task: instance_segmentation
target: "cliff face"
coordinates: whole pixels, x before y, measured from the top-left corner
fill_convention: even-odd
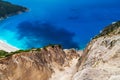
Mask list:
[[[62,77],[66,75],[63,75],[66,70],[66,73],[70,69],[75,69],[70,71],[72,72],[70,73],[68,73],[65,78],[64,80],[67,80],[68,77],[72,77],[73,74],[76,68],[76,65],[73,65],[72,68],[70,68],[71,65],[74,61],[74,64],[76,64],[79,56],[77,52],[73,49],[69,50],[64,50],[57,45],[53,46],[49,46],[45,48],[41,49],[34,49],[28,52],[22,52],[18,54],[14,54],[14,55],[0,60],[0,80],[50,80],[56,80],[56,78],[58,78],[57,80],[63,80]],[[69,74],[71,75],[68,75]]]
[[[118,23],[115,23],[107,27],[96,37],[89,43],[87,47],[84,51],[83,55],[80,57],[77,65],[79,68],[78,72],[74,75],[73,80],[120,80],[120,26],[120,22],[116,22]]]
[[[1,58],[0,61],[0,80],[120,80],[120,26],[120,22],[118,22],[106,27],[98,36],[94,37],[92,41],[91,41],[83,52],[74,50],[75,49],[64,49],[64,50],[58,45],[47,46],[47,47],[40,49],[33,49],[29,51],[24,51],[5,58]]]

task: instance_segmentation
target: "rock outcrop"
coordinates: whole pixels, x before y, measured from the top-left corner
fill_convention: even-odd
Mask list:
[[[11,56],[4,58],[0,60],[0,80],[50,80],[67,80],[67,78],[71,78],[77,69],[76,66],[77,60],[78,62],[79,54],[75,51],[77,50],[72,49],[68,50],[63,50],[60,46],[56,45],[52,46],[48,46],[44,48],[40,49],[33,49],[28,52],[22,52],[18,54],[15,54]]]
[[[78,68],[78,72],[74,75],[73,80],[120,80],[120,22],[118,22],[113,24],[112,24],[104,29],[103,31],[90,42],[87,47],[84,51],[82,56],[80,57],[77,65],[79,69]]]

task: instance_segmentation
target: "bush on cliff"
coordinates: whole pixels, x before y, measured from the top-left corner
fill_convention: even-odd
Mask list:
[[[0,50],[0,58],[5,57],[6,57],[7,54],[8,56],[8,52],[4,51],[5,50]]]

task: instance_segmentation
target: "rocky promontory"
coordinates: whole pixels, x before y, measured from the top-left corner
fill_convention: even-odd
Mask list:
[[[64,50],[58,45],[52,45],[54,46],[49,46],[42,48],[35,49],[24,51],[18,51],[14,52],[14,55],[10,55],[4,58],[1,58],[0,63],[0,80],[68,80],[66,79],[70,80],[77,70],[76,65],[77,62],[79,57],[79,52],[75,52],[77,51],[73,49],[65,50]]]
[[[0,20],[1,20],[8,17],[16,14],[20,14],[20,13],[28,11],[29,10],[25,7],[19,6],[20,5],[11,4],[11,3],[6,1],[0,0]]]
[[[77,65],[78,67],[78,72],[74,75],[73,80],[120,80],[120,22],[115,22],[117,23],[114,23],[108,26],[98,35],[94,38],[93,39],[88,45],[84,51],[82,56],[80,57]]]

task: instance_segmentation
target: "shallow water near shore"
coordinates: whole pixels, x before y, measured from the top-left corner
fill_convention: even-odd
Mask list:
[[[27,7],[29,10],[30,11],[19,15],[17,15],[13,16],[6,19],[0,23],[0,30],[2,31],[0,34],[0,39],[6,41],[12,45],[22,49],[24,49],[36,47],[41,47],[48,44],[61,44],[65,47],[63,48],[78,48],[83,49],[90,40],[93,37],[97,34],[98,34],[100,30],[101,30],[106,26],[111,23],[119,20],[120,18],[120,5],[118,4],[120,1],[118,0],[113,0],[105,1],[103,0],[99,1],[91,0],[93,1],[85,0],[29,0],[22,1],[20,0],[6,0],[15,4],[16,4]]]

